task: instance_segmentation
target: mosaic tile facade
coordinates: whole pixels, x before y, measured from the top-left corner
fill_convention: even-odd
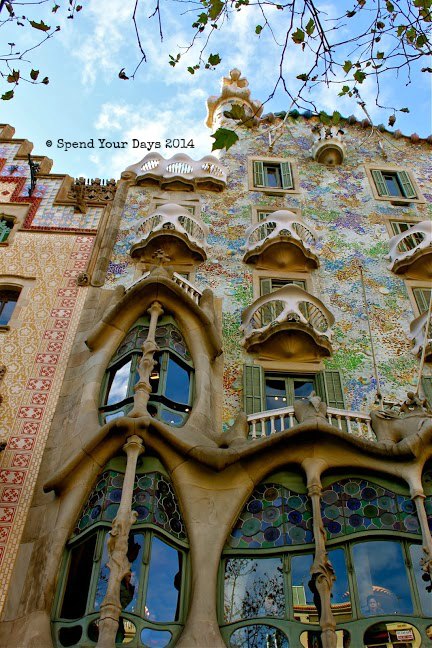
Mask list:
[[[385,159],[380,148],[378,134],[372,135],[358,125],[344,125],[347,156],[342,166],[328,167],[314,162],[309,153],[313,140],[310,129],[314,120],[288,118],[287,129],[269,152],[267,125],[260,127],[262,134],[239,131],[240,141],[220,158],[229,169],[227,188],[219,194],[202,191],[202,219],[210,227],[208,260],[196,269],[194,281],[198,288],[210,287],[222,300],[225,368],[224,379],[224,421],[230,424],[243,405],[242,368],[244,362],[253,360],[242,351],[240,330],[241,311],[255,299],[252,288],[253,266],[242,263],[247,227],[252,223],[252,206],[266,210],[300,208],[304,221],[316,230],[321,238],[318,252],[320,267],[310,274],[313,291],[334,314],[336,321],[333,331],[333,356],[324,362],[327,368],[341,370],[347,409],[368,412],[375,398],[376,384],[372,367],[370,343],[357,263],[362,262],[382,391],[386,400],[403,401],[409,388],[415,385],[418,361],[411,352],[412,344],[408,336],[410,323],[414,316],[404,280],[388,271],[388,248],[389,234],[385,223],[391,218],[425,220],[431,217],[431,204],[415,204],[396,206],[375,199],[365,171],[364,163],[407,168],[412,173],[428,203],[432,197],[427,187],[430,151],[427,144],[413,144],[407,140],[389,137],[384,142]],[[134,266],[128,254],[140,218],[149,214],[151,199],[157,195],[156,190],[133,186],[129,191],[108,275],[108,285],[129,284],[133,279]],[[297,169],[299,177],[299,192],[276,196],[249,190],[247,166],[249,158],[258,157],[290,158]],[[426,376],[432,373],[426,368]]]

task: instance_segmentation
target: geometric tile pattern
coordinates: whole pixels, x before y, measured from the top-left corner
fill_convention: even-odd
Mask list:
[[[13,274],[26,277],[35,277],[28,305],[23,308],[14,327],[0,336],[2,361],[8,368],[2,387],[3,398],[0,437],[8,443],[0,458],[0,569],[2,576],[0,584],[0,610],[3,605],[8,585],[32,496],[46,440],[64,375],[68,358],[87,290],[76,285],[76,277],[86,268],[94,242],[94,236],[66,236],[54,233],[29,234],[18,231],[12,246],[3,249],[0,261],[0,274]],[[20,247],[20,255],[14,254],[15,245]]]

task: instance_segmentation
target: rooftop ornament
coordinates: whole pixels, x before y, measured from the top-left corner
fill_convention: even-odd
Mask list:
[[[263,104],[257,100],[251,99],[251,93],[248,87],[249,84],[246,78],[241,76],[241,71],[235,67],[230,73],[229,77],[223,77],[220,96],[210,96],[207,101],[207,108],[208,112],[206,124],[209,128],[212,128],[216,119],[216,110],[221,107],[226,111],[235,105],[244,107],[244,111],[246,118],[243,122],[245,126],[250,127],[254,126],[259,122],[259,118],[263,111]]]
[[[315,136],[314,143],[311,150],[311,154],[316,162],[330,166],[334,166],[342,164],[346,153],[346,148],[343,140],[344,130],[333,126],[324,126],[321,124],[315,124],[312,128],[312,132]]]
[[[37,179],[37,175],[40,169],[40,164],[33,161],[33,160],[30,154],[28,154],[28,162],[30,170],[30,187],[28,190],[28,194],[30,198],[33,193],[36,186]]]

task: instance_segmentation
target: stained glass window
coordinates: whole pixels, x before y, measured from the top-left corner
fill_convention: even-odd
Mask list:
[[[334,483],[322,491],[322,516],[328,539],[363,531],[372,530],[388,530],[409,533],[421,534],[419,523],[416,513],[415,506],[411,499],[407,496],[397,494],[383,487],[363,479],[351,478]]]

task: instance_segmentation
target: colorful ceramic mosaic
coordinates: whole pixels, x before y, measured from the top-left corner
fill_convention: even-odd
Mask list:
[[[132,508],[137,514],[136,524],[150,524],[160,527],[179,540],[186,540],[186,531],[180,513],[177,501],[171,485],[164,476],[158,473],[150,473],[135,476]],[[116,516],[121,498],[124,475],[114,470],[107,470],[101,474],[86,503],[74,530],[74,536],[98,522],[107,522],[111,523]]]
[[[296,493],[278,484],[268,483],[263,483],[256,488],[248,501],[227,541],[227,548],[256,549],[267,549],[290,545],[304,544],[313,542],[312,521],[312,511],[310,501],[307,495]]]
[[[421,531],[414,502],[407,496],[398,495],[387,489],[366,480],[353,478],[334,483],[322,492],[321,507],[322,516],[328,539],[363,531],[382,530],[399,531],[409,533],[421,534]]]

